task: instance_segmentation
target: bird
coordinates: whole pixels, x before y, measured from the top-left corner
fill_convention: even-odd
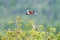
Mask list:
[[[26,13],[26,15],[30,15],[37,14],[36,12],[31,10],[27,10]]]

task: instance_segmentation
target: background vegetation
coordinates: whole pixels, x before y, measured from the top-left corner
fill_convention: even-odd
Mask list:
[[[43,25],[44,26],[44,30],[48,30],[49,27],[57,28],[56,29],[55,35],[56,34],[60,31],[60,0],[0,0],[0,31],[2,35],[4,34],[3,31],[6,30],[10,29],[13,30],[13,28],[17,28],[16,21],[16,17],[19,16],[20,16],[20,17],[22,21],[22,23],[20,24],[22,24],[21,28],[23,29],[21,30],[29,30],[33,27],[30,25],[31,24],[26,21],[30,20],[28,21],[34,20],[35,21],[35,25],[38,26],[39,25]],[[25,15],[27,10],[35,10],[33,11],[37,12],[38,15]],[[9,24],[10,22],[9,21],[13,22],[11,23],[13,24]],[[24,26],[28,24],[30,26]]]

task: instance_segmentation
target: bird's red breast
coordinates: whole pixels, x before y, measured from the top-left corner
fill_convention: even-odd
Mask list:
[[[29,14],[33,14],[33,11],[29,11]]]

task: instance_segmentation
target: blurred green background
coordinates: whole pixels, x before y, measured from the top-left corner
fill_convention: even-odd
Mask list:
[[[42,24],[46,27],[48,25],[52,26],[50,27],[56,27],[59,31],[60,29],[60,0],[0,0],[0,30],[3,30],[5,26],[6,22],[7,22],[11,19],[13,19],[13,21],[16,17],[17,16],[21,16],[22,21],[23,19],[23,24],[28,22],[26,21],[28,20],[35,20],[36,25],[38,25]],[[25,15],[26,14],[26,10],[35,10],[33,11],[37,12],[38,15],[32,15],[30,16],[28,15],[29,16]]]

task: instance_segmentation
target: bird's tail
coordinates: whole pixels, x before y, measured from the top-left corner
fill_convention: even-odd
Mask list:
[[[40,14],[34,13],[35,15],[39,15]]]

